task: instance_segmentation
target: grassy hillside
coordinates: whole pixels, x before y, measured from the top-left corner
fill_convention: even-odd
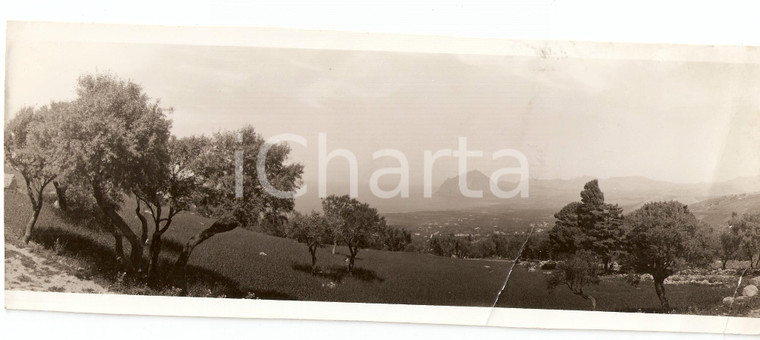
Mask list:
[[[492,305],[511,265],[509,261],[454,259],[423,254],[365,250],[359,253],[356,273],[352,276],[345,275],[344,262],[346,250],[340,247],[334,256],[328,249],[321,249],[317,257],[323,272],[315,276],[309,273],[309,257],[305,246],[292,241],[245,230],[237,230],[214,237],[197,248],[189,262],[190,295],[240,297],[253,293],[259,298],[355,302],[484,306]],[[113,262],[113,240],[110,235],[86,229],[61,220],[48,205],[41,215],[34,241],[57,251],[61,255],[81,259],[83,264],[80,275],[111,285],[117,285],[117,272]],[[543,271],[529,272],[524,266],[517,266],[498,304],[503,307],[589,309],[589,302],[560,288],[551,293],[546,290]],[[659,304],[650,283],[636,288],[628,285],[619,278],[610,277],[587,291],[599,300],[598,309],[612,311],[655,310]],[[687,284],[667,286],[671,302],[679,312],[694,312],[715,313],[714,306],[719,306],[721,298],[733,292],[733,288],[728,286],[713,287]],[[30,211],[24,195],[8,191],[5,196],[5,241],[17,244],[24,223]],[[180,216],[167,236],[170,241],[164,255],[164,261],[171,262],[176,257],[180,244],[197,231],[209,225],[210,221],[189,213]],[[137,219],[125,212],[125,216],[137,228]],[[156,294],[151,291],[129,291],[139,293]]]
[[[726,226],[733,212],[740,214],[755,212],[760,212],[760,193],[754,193],[750,194],[743,194],[723,196],[710,199],[689,205],[690,210],[699,218],[715,226]]]

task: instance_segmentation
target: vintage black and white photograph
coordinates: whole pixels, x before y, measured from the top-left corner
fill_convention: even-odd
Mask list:
[[[304,46],[215,42],[213,30],[204,39],[150,40],[146,35],[170,36],[177,28],[13,22],[8,24],[4,126],[4,281],[8,308],[25,296],[75,296],[161,297],[170,301],[257,303],[265,301],[329,302],[336,306],[362,304],[400,306],[478,307],[490,321],[492,312],[587,311],[625,317],[695,316],[722,325],[732,319],[752,326],[736,333],[758,332],[760,303],[760,52],[757,48],[495,41],[484,49],[455,49],[405,48],[330,47],[308,42],[313,33],[302,32]],[[76,31],[122,30],[141,39],[80,39],[53,34],[68,29]]]

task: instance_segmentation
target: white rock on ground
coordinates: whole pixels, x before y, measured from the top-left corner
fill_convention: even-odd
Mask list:
[[[760,286],[760,276],[757,276],[750,279],[749,282],[751,285]]]
[[[748,297],[752,297],[758,294],[758,290],[757,286],[751,284],[743,288],[742,293],[743,295]]]
[[[729,305],[733,303],[734,302],[734,298],[729,296],[730,297],[726,297],[722,299],[723,304]]]
[[[739,303],[744,302],[750,299],[750,297],[748,296],[739,296],[735,298],[735,302]]]

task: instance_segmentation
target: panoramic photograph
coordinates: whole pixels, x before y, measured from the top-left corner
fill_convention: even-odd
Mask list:
[[[760,317],[760,65],[752,58],[718,61],[692,59],[579,57],[548,48],[528,54],[439,53],[279,47],[15,39],[10,25],[7,48],[4,130],[4,190],[5,290],[14,291],[475,307],[748,317]]]

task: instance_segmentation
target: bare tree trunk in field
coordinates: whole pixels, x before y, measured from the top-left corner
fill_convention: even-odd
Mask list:
[[[22,238],[23,242],[27,243],[31,240],[33,230],[37,220],[42,208],[42,201],[40,200],[38,204],[34,207],[33,214],[26,226],[24,234]]]
[[[210,227],[202,231],[190,238],[184,247],[174,266],[174,275],[179,281],[184,291],[186,285],[185,278],[185,268],[191,254],[195,247],[209,238],[217,234],[230,231],[239,226],[237,222],[229,223],[214,222]]]
[[[338,242],[334,241],[332,249],[332,255],[335,255],[336,251],[337,243]]]
[[[660,301],[663,312],[666,313],[670,310],[669,302],[665,295],[665,290],[664,283],[665,275],[657,275],[653,276],[654,280],[654,284],[657,295]]]
[[[130,270],[134,270],[141,271],[141,267],[143,251],[143,245],[127,223],[124,220],[116,211],[116,207],[112,204],[107,203],[105,200],[101,189],[95,185],[93,185],[93,193],[96,200],[97,204],[106,217],[111,221],[112,225],[120,231],[122,236],[127,239],[131,246],[130,261]]]
[[[65,211],[68,209],[68,205],[67,200],[65,194],[67,190],[67,186],[63,185],[56,181],[54,181],[53,184],[56,194],[58,202],[59,209]]]

